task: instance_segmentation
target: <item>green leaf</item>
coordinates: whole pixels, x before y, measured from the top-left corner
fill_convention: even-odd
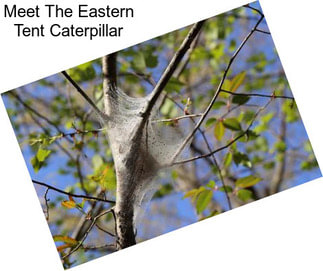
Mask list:
[[[70,120],[65,123],[65,127],[66,129],[70,129],[73,128],[73,123],[75,123],[71,120]]]
[[[285,142],[281,140],[277,141],[274,145],[274,147],[277,151],[278,152],[283,153],[285,152],[287,147]]]
[[[209,127],[215,123],[216,122],[216,118],[212,117],[210,118],[206,121],[206,122],[205,126],[208,127]]]
[[[35,173],[39,173],[38,172],[42,166],[43,163],[40,163],[35,155],[33,158],[32,156],[31,163],[35,172]]]
[[[237,195],[239,199],[245,202],[252,198],[252,192],[250,190],[244,189],[240,189],[239,191],[238,189]]]
[[[212,189],[216,186],[216,184],[214,180],[210,180],[208,184],[206,186]]]
[[[224,126],[222,121],[217,121],[219,122],[216,122],[214,130],[214,134],[216,138],[216,139],[220,141],[223,137],[225,132]]]
[[[222,89],[226,90],[230,90],[231,88],[232,83],[229,79],[225,79],[225,80],[222,86]],[[231,95],[227,93],[223,93],[224,98],[225,97],[229,97]],[[221,95],[222,97],[222,92]]]
[[[83,198],[81,203],[79,205],[82,210],[84,207],[84,205],[86,201],[87,200]]]
[[[210,190],[207,190],[203,191],[199,194],[197,199],[196,204],[197,213],[199,214],[203,212],[206,208],[207,206],[210,202],[212,198],[213,192]]]
[[[148,54],[150,55],[146,55],[145,60],[146,64],[148,68],[155,68],[158,64],[158,57],[152,54]]]
[[[68,73],[72,78],[74,80],[77,82],[82,82],[91,80],[95,78],[96,74],[95,70],[93,66],[93,61],[92,61],[85,63],[78,66],[74,68],[68,70]]]
[[[296,104],[294,101],[288,101],[286,100],[283,105],[282,108],[282,109],[286,116],[286,120],[288,123],[292,123],[297,121],[299,118],[299,116]]]
[[[232,100],[232,103],[240,105],[242,105],[246,103],[250,100],[250,97],[246,96],[239,95],[235,95]]]
[[[202,186],[197,189],[193,189],[185,193],[183,198],[187,198],[191,197],[193,201],[194,200],[195,200],[198,195],[202,192],[206,190],[205,187]]]
[[[275,165],[275,162],[273,161],[269,161],[271,162],[264,163],[263,168],[267,170],[273,169]]]
[[[273,112],[271,112],[261,117],[261,121],[264,123],[266,123],[266,124],[270,122],[270,120],[274,117],[275,113]]]
[[[133,58],[132,64],[134,69],[138,71],[142,71],[141,72],[145,70],[146,68],[146,64],[144,54],[141,52],[136,52],[136,53]]]
[[[303,161],[301,164],[301,169],[304,170],[311,170],[316,167],[318,167],[318,164],[316,159],[314,157],[314,159],[306,161]]]
[[[240,152],[235,152],[233,155],[233,159],[236,165],[243,164],[249,161],[250,161],[248,155],[245,154]]]
[[[309,140],[307,140],[304,144],[304,150],[309,153],[313,153],[313,150],[311,144]]]
[[[225,106],[227,104],[223,101],[218,101],[214,102],[214,103],[212,107],[213,110],[216,110],[222,107],[223,106]]]
[[[39,148],[37,153],[36,156],[38,161],[40,162],[44,162],[46,158],[50,155],[51,151],[52,150],[48,150],[40,148]]]
[[[224,160],[224,165],[225,167],[229,167],[230,166],[232,162],[233,156],[232,152],[229,152],[225,155]]]
[[[219,191],[229,193],[233,192],[233,188],[230,186],[226,185],[221,187],[220,186]]]
[[[236,75],[231,81],[231,85],[229,90],[233,92],[235,92],[240,86],[243,82],[245,78],[246,74],[245,70],[244,72],[242,72]]]
[[[243,116],[243,120],[246,122],[248,122],[254,119],[255,115],[255,112],[251,111],[247,110],[249,111],[244,112]]]
[[[261,179],[261,178],[252,175],[245,177],[241,178],[236,181],[236,186],[240,188],[245,188],[253,186],[262,180]]]
[[[236,118],[227,118],[229,119],[225,119],[223,122],[224,127],[225,127],[232,130],[236,131],[240,131],[241,130],[241,126],[239,122]]]

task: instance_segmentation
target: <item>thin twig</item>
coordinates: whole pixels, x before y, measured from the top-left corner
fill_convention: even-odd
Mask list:
[[[143,122],[145,123],[149,116],[153,107],[161,94],[164,88],[172,76],[185,54],[189,49],[191,45],[195,38],[201,30],[201,29],[205,21],[206,20],[195,23],[191,29],[178,50],[175,54],[167,67],[164,71],[160,79],[152,92],[151,97],[146,108],[142,114],[143,118]]]
[[[254,122],[260,113],[261,112],[269,105],[272,100],[271,98],[269,101],[269,102],[258,110],[251,121],[247,128],[235,138],[225,145],[207,154],[202,155],[193,157],[191,158],[175,162],[174,162],[170,165],[176,165],[185,163],[197,160],[203,158],[208,157],[229,147],[234,143],[247,134],[248,134],[249,131]]]
[[[114,244],[106,244],[102,245],[84,245],[81,247],[85,250],[102,250],[107,249],[112,251],[116,251],[116,245]]]
[[[63,71],[61,72],[64,76],[74,87],[88,103],[93,109],[100,117],[104,118],[106,117],[105,115],[96,105],[82,89],[67,73],[66,71]]]
[[[45,194],[44,193],[44,197],[46,209],[45,213],[46,211],[46,220],[49,221],[49,207],[48,202],[50,201],[47,197],[48,193],[50,189],[51,188],[47,188]]]
[[[114,234],[107,230],[102,227],[102,226],[98,224],[94,225],[100,230],[105,233],[113,237],[116,237],[115,234]]]
[[[277,98],[284,99],[289,99],[294,100],[294,97],[281,95],[274,95],[276,94],[269,95],[257,93],[237,93],[222,89],[221,88],[221,92],[223,92],[227,93],[231,95],[238,96],[244,96],[249,97],[253,96],[258,97]]]
[[[171,163],[175,161],[178,156],[183,150],[188,143],[194,135],[201,125],[212,108],[213,105],[221,91],[223,85],[231,66],[241,50],[255,31],[263,19],[264,18],[263,14],[259,11],[261,15],[261,16],[255,25],[252,29],[244,39],[234,53],[230,59],[228,64],[225,70],[219,85],[211,101],[200,119],[194,128],[191,132],[185,139],[180,146],[171,159]]]
[[[62,259],[64,259],[68,257],[80,248],[83,244],[83,243],[92,229],[96,223],[97,220],[104,215],[109,213],[112,212],[113,207],[109,209],[102,212],[93,218],[92,221],[91,225],[89,227],[79,242],[77,246],[76,246],[67,254],[62,257]]]
[[[95,197],[85,195],[81,195],[68,192],[65,191],[57,188],[48,184],[34,180],[32,180],[32,182],[39,185],[44,186],[50,189],[63,194],[77,198],[82,198],[90,200],[102,202],[111,203],[115,204],[115,201],[108,200],[104,199],[102,199]]]
[[[271,33],[267,31],[259,29],[256,29],[256,31],[261,33],[271,35]]]
[[[27,109],[35,115],[42,119],[57,130],[60,133],[62,133],[62,131],[58,126],[58,125],[35,109],[22,100],[20,96],[16,93],[14,92],[10,92],[10,96],[11,95],[21,104]]]
[[[203,114],[188,114],[190,115],[185,115],[173,118],[167,119],[153,120],[152,123],[167,122],[176,122],[176,121],[188,118],[192,118],[201,116]]]

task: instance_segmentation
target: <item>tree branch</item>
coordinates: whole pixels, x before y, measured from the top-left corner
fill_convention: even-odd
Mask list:
[[[183,150],[188,143],[194,135],[201,125],[210,111],[213,105],[221,91],[223,85],[231,66],[241,50],[247,42],[252,35],[256,30],[258,26],[261,22],[265,16],[259,11],[261,15],[259,19],[253,28],[244,39],[239,46],[232,56],[225,70],[219,85],[211,101],[200,119],[194,128],[191,132],[185,139],[181,145],[175,153],[171,159],[171,162],[174,162],[178,156]]]
[[[108,200],[104,199],[102,199],[95,197],[85,195],[81,195],[67,192],[63,190],[57,188],[48,184],[34,180],[32,180],[33,183],[46,187],[51,190],[70,196],[77,198],[83,198],[89,200],[97,201],[102,202],[115,204],[115,201]]]
[[[230,94],[231,95],[238,96],[242,96],[253,97],[251,96],[258,97],[265,97],[270,98],[289,99],[294,100],[294,97],[281,95],[275,95],[274,93],[271,95],[262,94],[258,93],[237,93],[222,89],[219,91]]]
[[[112,212],[113,207],[109,209],[102,212],[96,216],[92,219],[92,222],[90,226],[85,233],[82,238],[79,242],[77,246],[74,248],[67,254],[62,257],[62,259],[64,259],[68,257],[80,248],[83,244],[83,243],[92,229],[96,223],[97,220],[104,215],[108,214],[108,213]]]
[[[106,117],[105,115],[96,105],[82,89],[67,73],[66,71],[63,71],[61,72],[64,76],[74,87],[88,103],[92,108],[101,118],[105,118]]]
[[[208,157],[229,147],[249,132],[250,129],[257,117],[260,113],[261,112],[269,105],[272,100],[270,99],[268,103],[264,106],[259,109],[254,116],[247,128],[235,138],[225,145],[207,154],[202,155],[193,157],[191,158],[175,162],[171,162],[171,164],[165,166],[177,165],[197,160],[203,158]]]
[[[191,45],[195,38],[201,30],[205,20],[194,24],[178,50],[175,54],[167,67],[161,77],[151,94],[151,97],[147,105],[147,106],[142,115],[143,117],[143,122],[146,122],[149,116],[154,105],[161,94],[164,88],[172,76],[185,54],[189,49]]]

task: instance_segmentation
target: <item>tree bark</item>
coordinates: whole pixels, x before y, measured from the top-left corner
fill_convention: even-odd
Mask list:
[[[131,184],[135,184],[137,182],[136,177],[137,175],[135,171],[138,160],[138,144],[135,144],[129,140],[128,146],[120,146],[117,141],[113,136],[109,136],[110,142],[110,146],[113,151],[117,182],[116,201],[116,205],[114,210],[116,221],[117,249],[119,250],[136,244],[134,229],[134,205],[135,201],[134,196],[135,191]],[[110,128],[109,117],[115,114],[112,103],[118,103],[118,96],[113,92],[117,85],[117,73],[116,68],[117,64],[117,53],[113,53],[102,58],[103,85],[105,109],[108,119],[106,124],[108,128],[108,133],[113,134],[113,128]],[[137,138],[133,138],[133,141],[138,140]]]

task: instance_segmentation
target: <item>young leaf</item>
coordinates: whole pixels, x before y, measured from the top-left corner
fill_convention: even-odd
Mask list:
[[[229,152],[225,155],[224,160],[224,165],[225,167],[229,167],[232,161],[233,156],[232,152]]]
[[[210,202],[213,194],[211,190],[206,190],[204,191],[203,191],[199,194],[196,202],[196,206],[197,212],[198,214],[202,213]]]
[[[245,188],[250,187],[256,184],[260,181],[261,181],[261,178],[251,175],[246,177],[241,178],[236,181],[236,186],[240,188]]]
[[[232,99],[232,103],[240,105],[242,105],[248,102],[250,98],[251,97],[245,96],[235,95]]]
[[[61,203],[62,206],[68,209],[71,209],[76,207],[76,205],[75,201],[67,200],[63,201]]]
[[[145,58],[146,66],[149,68],[153,68],[157,66],[158,64],[158,57],[150,53],[151,54],[146,53],[148,54],[145,54]]]
[[[214,130],[214,134],[216,138],[216,139],[220,141],[223,137],[225,132],[224,126],[222,121],[217,121],[219,122],[216,122]]]
[[[212,189],[216,186],[216,184],[214,180],[210,180],[208,184],[206,186]]]
[[[241,126],[239,122],[236,118],[227,118],[229,119],[225,119],[223,122],[224,127],[225,127],[232,130],[236,131],[240,131],[241,130]]]
[[[57,242],[64,242],[66,244],[72,245],[74,246],[78,244],[78,241],[70,237],[61,235],[57,235],[53,236],[54,241]]]
[[[36,156],[39,162],[44,162],[46,158],[50,155],[51,151],[52,150],[48,150],[40,148],[39,148],[37,153]]]
[[[224,186],[223,186],[219,188],[219,191],[229,193],[233,192],[233,188],[230,186],[226,186],[228,185]]]
[[[214,103],[212,107],[213,110],[216,110],[222,107],[223,106],[225,106],[227,104],[223,101],[218,101],[214,102]]]
[[[252,198],[252,192],[250,190],[244,189],[240,189],[237,193],[238,198],[241,200],[245,202]]]
[[[202,186],[197,189],[193,189],[185,193],[183,198],[187,198],[191,197],[193,201],[194,200],[196,199],[196,198],[199,194],[200,193],[206,190],[205,187]]]
[[[33,158],[32,156],[31,163],[35,172],[35,173],[39,173],[38,172],[41,167],[43,163],[40,163],[35,155]]]
[[[138,52],[134,55],[133,59],[133,63],[132,64],[134,69],[138,71],[142,71],[141,72],[145,70],[146,68],[146,64],[144,54],[142,52]]]
[[[229,90],[233,92],[235,92],[243,82],[245,78],[246,74],[245,70],[244,72],[242,72],[236,75],[231,81],[231,85]]]

